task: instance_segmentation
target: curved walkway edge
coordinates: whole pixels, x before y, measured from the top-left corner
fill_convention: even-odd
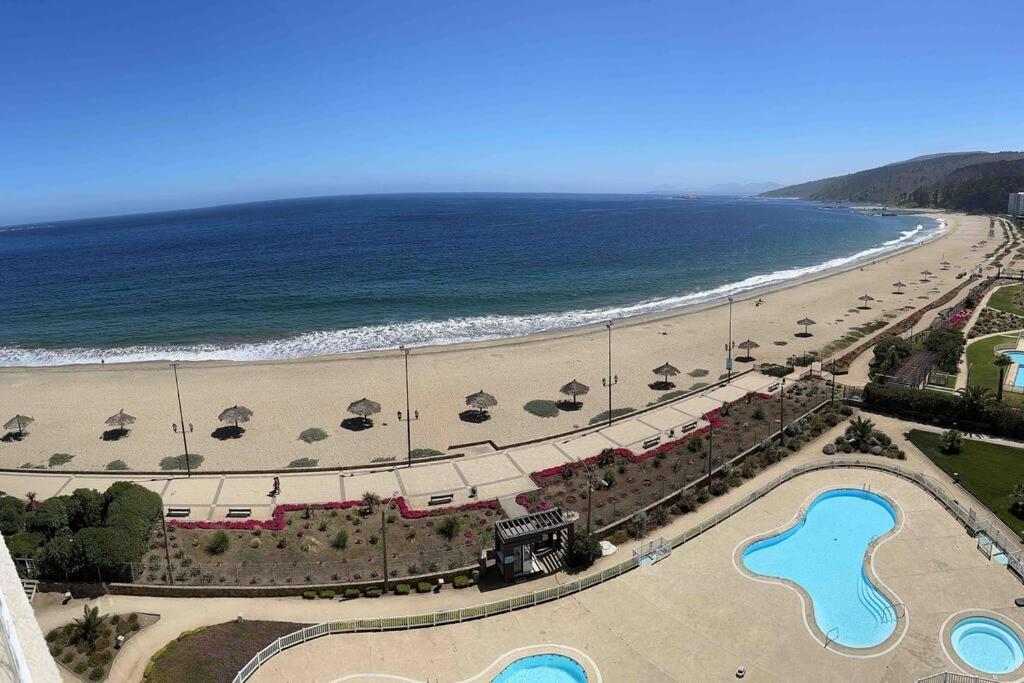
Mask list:
[[[324,622],[301,629],[276,640],[258,653],[235,676],[232,683],[243,683],[268,660],[286,649],[326,635],[361,632],[391,631],[451,624],[498,615],[566,597],[621,575],[638,567],[646,557],[644,551],[634,551],[632,558],[616,565],[558,586],[494,602],[459,609],[404,616],[369,618]],[[882,458],[869,460],[840,458],[830,458],[798,465],[697,525],[669,539],[657,539],[639,547],[649,552],[664,543],[675,549],[701,535],[795,477],[818,470],[859,468],[884,472],[915,484],[928,493],[973,535],[980,523],[974,510],[964,507],[928,476],[890,463]],[[1019,576],[1024,572],[1024,566],[1010,566]]]

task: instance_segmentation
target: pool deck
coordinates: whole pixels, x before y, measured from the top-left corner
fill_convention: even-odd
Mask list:
[[[322,638],[287,651],[270,660],[251,680],[259,682],[336,680],[382,681],[368,671],[419,680],[459,681],[473,678],[510,649],[547,643],[575,648],[591,656],[605,681],[662,681],[733,680],[737,666],[747,666],[749,679],[779,681],[870,680],[910,681],[943,670],[957,671],[956,665],[944,654],[939,635],[948,616],[965,609],[988,609],[1018,620],[1012,602],[1024,590],[1003,566],[988,561],[952,517],[918,486],[883,473],[856,470],[816,472],[796,478],[702,536],[674,551],[667,559],[565,599],[526,610],[460,625],[404,632],[347,635]],[[869,658],[847,656],[822,647],[806,627],[799,595],[783,585],[754,582],[733,565],[733,550],[752,535],[787,523],[810,496],[831,488],[866,484],[892,498],[905,514],[904,528],[875,550],[875,570],[907,608],[906,633],[888,651]]]

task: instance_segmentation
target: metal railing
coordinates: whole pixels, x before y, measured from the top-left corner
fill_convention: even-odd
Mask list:
[[[644,555],[635,554],[629,560],[570,582],[531,593],[466,608],[405,616],[372,618],[325,622],[304,628],[274,641],[254,656],[234,677],[233,683],[243,683],[266,661],[284,649],[326,635],[359,632],[401,630],[457,623],[506,613],[566,597],[619,576],[639,566]],[[675,548],[697,537],[766,495],[774,489],[800,475],[820,470],[861,468],[885,472],[914,483],[926,491],[958,520],[973,535],[987,524],[979,522],[975,510],[963,506],[926,475],[893,464],[876,455],[874,460],[850,459],[820,459],[796,466],[700,523],[667,540],[670,547]],[[969,678],[957,679],[939,679],[932,677],[920,680],[930,682],[964,683],[981,680]],[[1024,570],[1018,557],[1014,571],[1024,577]]]
[[[996,683],[995,680],[976,677],[974,676],[949,672],[943,672],[923,678],[917,680],[917,683]]]

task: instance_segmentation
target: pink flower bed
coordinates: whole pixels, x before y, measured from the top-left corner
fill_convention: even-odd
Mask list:
[[[187,521],[173,520],[168,523],[172,527],[187,529],[246,530],[250,531],[258,529],[272,531],[280,531],[286,527],[285,514],[306,509],[342,510],[361,506],[361,501],[349,500],[315,504],[284,504],[276,506],[270,519],[266,520],[248,519],[244,521]],[[496,499],[475,502],[459,506],[427,510],[410,508],[403,497],[395,497],[394,502],[404,519],[422,519],[428,517],[472,510],[487,509],[497,510],[500,506]]]

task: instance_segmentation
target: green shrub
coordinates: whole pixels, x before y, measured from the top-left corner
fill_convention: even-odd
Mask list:
[[[370,598],[378,598],[382,596],[383,592],[382,588],[373,587],[375,588],[370,588],[365,591],[364,596]]]
[[[729,490],[729,485],[724,479],[714,479],[708,487],[708,491],[715,496],[721,496]]]
[[[50,467],[56,467],[70,462],[75,456],[67,453],[55,453],[50,456],[48,463]]]
[[[116,459],[107,463],[105,469],[109,471],[124,471],[129,469],[128,465],[124,460],[120,459]]]
[[[207,551],[208,552],[213,555],[220,555],[226,552],[229,548],[230,544],[230,540],[226,532],[222,530],[219,530],[212,535],[205,546]]]
[[[396,595],[409,595],[411,592],[411,585],[402,583],[396,585],[394,591]]]
[[[313,600],[317,598],[317,593],[312,590],[304,591],[302,594],[303,599],[308,600]]]
[[[523,406],[525,411],[537,417],[548,418],[557,416],[560,412],[558,406],[554,401],[546,400],[530,400]]]
[[[331,541],[331,545],[336,549],[342,550],[347,547],[348,535],[347,530],[343,529],[337,532]]]
[[[416,588],[417,593],[430,593],[433,589],[433,584],[426,582],[418,582]]]
[[[84,661],[80,661],[74,668],[74,672],[81,675],[85,673],[88,667],[87,663]]]
[[[289,468],[310,468],[318,466],[318,459],[303,457],[291,461],[286,467]]]
[[[362,593],[358,588],[346,588],[342,596],[346,599],[353,599],[361,597]]]
[[[453,586],[458,589],[466,588],[472,585],[471,579],[467,576],[463,575],[456,575],[453,580]]]
[[[330,589],[327,589],[320,591],[319,596],[322,599],[329,600],[333,600],[336,596],[335,591]]]
[[[89,680],[94,681],[98,681],[102,679],[105,672],[104,668],[101,666],[92,669],[89,674]]]
[[[160,469],[165,471],[176,470],[186,470],[186,455],[178,455],[176,456],[169,456],[161,459],[159,463]],[[198,469],[205,460],[204,456],[193,453],[188,455],[188,467],[192,470]]]
[[[447,515],[438,528],[438,533],[448,540],[450,541],[458,534],[461,529],[461,521],[456,515]]]
[[[8,549],[12,558],[32,557],[36,550],[45,540],[43,534],[32,532],[21,532],[5,538]]]
[[[310,444],[327,439],[329,434],[324,430],[318,427],[312,427],[304,430],[300,433],[298,438],[305,443]]]
[[[963,439],[961,432],[954,429],[944,431],[940,438],[941,449],[945,454],[954,455],[960,453],[962,447]]]
[[[589,534],[585,533],[576,533],[570,552],[568,561],[570,566],[575,569],[583,569],[592,565],[595,560],[601,556],[601,551],[600,542],[594,534]]]

